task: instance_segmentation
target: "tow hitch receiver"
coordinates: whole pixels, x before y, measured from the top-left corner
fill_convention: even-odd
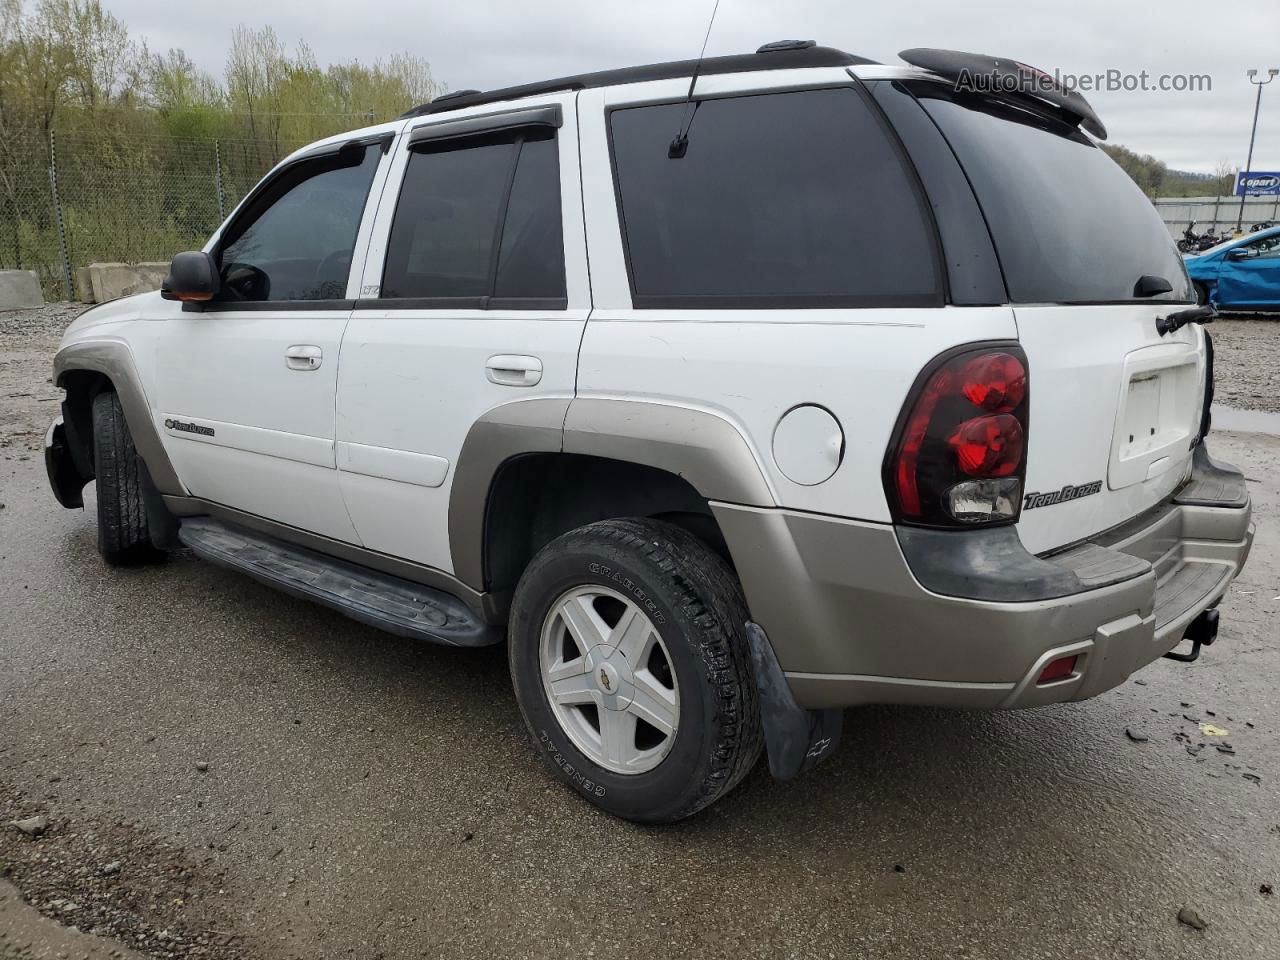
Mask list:
[[[1164,654],[1164,657],[1180,662],[1189,663],[1195,661],[1199,658],[1201,647],[1212,645],[1217,637],[1219,621],[1219,611],[1215,609],[1209,609],[1200,613],[1189,625],[1183,639],[1191,640],[1192,646],[1190,653],[1182,654],[1171,651]]]

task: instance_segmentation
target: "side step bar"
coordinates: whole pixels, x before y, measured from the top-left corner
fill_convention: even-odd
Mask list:
[[[245,574],[286,593],[326,605],[357,621],[397,635],[459,647],[478,647],[499,643],[503,638],[502,628],[484,623],[460,600],[444,592],[352,564],[205,517],[184,519],[178,534],[180,541],[203,559]]]

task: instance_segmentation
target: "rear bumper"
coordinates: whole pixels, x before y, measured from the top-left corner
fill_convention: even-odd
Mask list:
[[[1087,698],[1111,688],[1179,643],[1193,619],[1219,602],[1249,554],[1253,539],[1250,503],[1239,471],[1214,463],[1201,448],[1192,478],[1167,502],[1117,530],[1053,556],[1035,557],[1023,550],[1012,527],[1001,531],[923,532],[800,513],[717,504],[715,510],[741,576],[753,617],[770,639],[797,704],[810,710],[870,703],[906,703],[992,709],[1025,707]],[[1038,684],[1043,667],[1059,657],[1077,656],[1074,672],[1059,681]]]

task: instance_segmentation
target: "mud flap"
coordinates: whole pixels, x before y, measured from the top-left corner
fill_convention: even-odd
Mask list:
[[[797,704],[767,636],[757,624],[749,621],[746,625],[764,732],[769,769],[772,776],[779,781],[791,780],[831,756],[839,744],[843,712],[839,709],[807,710]]]
[[[67,438],[63,419],[59,417],[55,420],[46,433],[44,454],[46,469],[51,490],[60,504],[67,509],[83,508],[82,490],[87,482],[77,467]]]

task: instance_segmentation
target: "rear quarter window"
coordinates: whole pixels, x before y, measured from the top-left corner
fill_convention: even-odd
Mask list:
[[[854,89],[838,88],[698,101],[693,113],[685,157],[670,158],[668,148],[690,109],[686,103],[614,109],[608,117],[635,307],[834,306],[927,306],[942,303],[935,232],[910,173],[882,121]]]

